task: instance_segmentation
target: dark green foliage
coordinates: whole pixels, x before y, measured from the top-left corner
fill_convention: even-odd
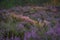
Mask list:
[[[3,0],[0,4],[0,9],[1,7],[4,8],[10,8],[14,6],[21,5],[25,4],[24,3],[24,1],[22,0],[17,0],[19,1],[15,0]]]
[[[28,5],[43,5],[44,3],[48,3],[52,1],[50,0],[1,0],[0,3],[0,8],[10,8],[14,6],[21,5],[21,6]]]

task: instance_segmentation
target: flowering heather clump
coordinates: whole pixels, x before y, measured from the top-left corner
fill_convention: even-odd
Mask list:
[[[20,7],[14,7],[10,9],[3,11],[5,10],[1,10],[0,13],[0,40],[60,40],[60,19],[59,12],[55,11],[57,12],[53,12],[51,9],[51,11],[47,10],[49,11],[45,11],[49,8],[43,7],[38,6],[40,7],[37,6],[35,7],[26,6],[22,7],[18,6]],[[37,7],[37,8],[36,9],[36,7]],[[42,10],[42,8],[43,8],[43,9]]]

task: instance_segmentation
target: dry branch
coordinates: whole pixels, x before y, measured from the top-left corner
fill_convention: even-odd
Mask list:
[[[33,20],[26,16],[21,15],[17,15],[13,13],[11,13],[11,15],[12,17],[17,19],[18,20],[22,20],[23,22],[23,20],[32,24],[36,24],[37,22],[38,21]]]

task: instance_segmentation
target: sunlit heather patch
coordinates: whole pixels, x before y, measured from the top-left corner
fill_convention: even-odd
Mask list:
[[[18,20],[22,19],[22,21],[23,23],[20,22],[15,25],[13,22],[13,21],[15,21],[15,19],[11,21],[10,19],[9,22],[7,22],[6,24],[3,22],[2,23],[0,22],[0,26],[1,26],[0,33],[2,33],[0,34],[0,40],[5,40],[6,39],[6,40],[20,40],[23,39],[23,40],[30,40],[30,38],[33,38],[31,40],[41,40],[40,37],[42,38],[42,40],[45,40],[46,39],[46,40],[49,40],[52,39],[52,40],[56,40],[57,37],[57,40],[59,40],[59,36],[60,36],[60,24],[59,24],[59,21],[60,19],[58,18],[59,16],[57,15],[57,13],[55,14],[55,10],[51,8],[52,10],[49,9],[49,12],[48,13],[47,12],[45,12],[45,9],[43,7],[39,7],[37,6],[35,7],[33,6],[33,7],[25,6],[20,8],[20,7],[13,7],[11,10],[7,10],[7,13],[6,13],[7,14],[7,13],[10,13],[10,14],[8,14],[10,17],[13,17],[16,18]],[[15,32],[13,33],[14,35],[16,35],[14,39],[12,35],[10,39],[8,37],[4,39],[3,37],[4,35],[3,34],[5,34],[5,30],[8,33],[11,29],[13,32]],[[24,16],[20,14],[26,14],[24,12],[29,11],[29,12],[32,11],[32,14],[31,15],[28,13],[28,15],[27,16]],[[51,24],[55,23],[55,22],[51,23],[52,22],[52,20],[54,21],[54,20],[56,20],[56,22],[58,22],[58,23],[56,23],[52,29]],[[37,19],[37,18],[40,19],[38,22],[37,21],[33,20],[33,18],[36,18]],[[46,29],[47,29],[47,27],[48,27],[47,33],[45,29],[44,23],[45,25],[48,25],[48,26],[46,26]],[[54,14],[57,15],[56,17],[58,17],[54,19]],[[19,35],[20,36],[19,32],[21,33],[21,39],[20,39]],[[37,10],[37,12],[34,13],[33,15],[34,10]],[[43,23],[41,19],[43,17],[45,20],[43,20]],[[24,24],[27,24],[28,27],[25,27]],[[35,25],[32,25],[31,26],[29,25],[31,23],[31,24],[35,24]],[[39,27],[44,26],[44,27],[41,28],[41,29]],[[40,36],[40,34],[42,34],[42,36]],[[37,34],[38,31],[39,35]],[[25,30],[25,29],[28,29],[28,30]],[[46,36],[49,36],[46,38]],[[50,39],[48,38],[50,36]],[[29,18],[28,15],[30,16]],[[32,9],[31,11],[30,9]],[[19,15],[17,15],[19,13]],[[32,17],[32,19],[30,17]],[[47,20],[49,20],[48,22]],[[25,34],[23,35],[23,33]],[[46,35],[44,35],[46,33]],[[23,38],[22,36],[24,36]],[[7,27],[7,28],[4,28]],[[33,9],[35,9],[33,10]],[[38,26],[40,26],[38,27]],[[28,27],[30,27],[28,28]],[[53,36],[53,35],[55,35]],[[33,11],[32,10],[33,10]],[[0,12],[1,12],[1,11]],[[47,14],[46,13],[47,13]],[[42,15],[42,16],[41,16]],[[38,25],[37,24],[38,24]],[[17,26],[16,25],[17,25]],[[36,25],[37,25],[37,26]],[[16,26],[16,27],[15,27]],[[24,31],[23,30],[24,30]],[[14,33],[15,33],[15,34]],[[17,37],[18,36],[18,37]],[[42,36],[43,36],[43,37]],[[37,38],[37,39],[36,39]]]

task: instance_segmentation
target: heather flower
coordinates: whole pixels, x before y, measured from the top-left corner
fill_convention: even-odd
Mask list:
[[[8,36],[7,38],[6,36],[6,40],[9,40]]]
[[[0,40],[4,40],[3,38],[3,34],[2,37],[0,33]]]
[[[11,40],[13,40],[14,39],[12,35],[10,39]]]
[[[17,37],[15,36],[14,40],[21,40],[20,37]]]
[[[57,35],[60,35],[60,23],[58,23],[54,26],[56,27],[54,28]]]
[[[19,30],[20,30],[24,29],[24,25],[19,23],[16,24],[16,29]]]
[[[23,12],[25,12],[29,11],[31,7],[27,6],[25,7],[23,7]]]
[[[55,34],[55,32],[53,28],[50,28],[46,33],[49,35]]]
[[[36,38],[38,36],[35,31],[36,30],[32,30],[31,32],[31,36],[34,38]]]
[[[24,36],[24,40],[26,40],[30,38],[31,37],[31,33],[29,32],[25,32]]]

